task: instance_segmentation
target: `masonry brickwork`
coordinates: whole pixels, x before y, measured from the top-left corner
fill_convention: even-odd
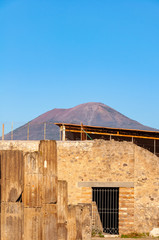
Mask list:
[[[66,180],[68,184],[68,200],[70,204],[87,203],[92,203],[92,192],[91,183],[102,183],[115,184],[119,185],[119,233],[132,232],[149,232],[154,227],[159,227],[159,158],[148,151],[130,142],[105,141],[101,140],[96,140],[92,141],[75,141],[57,142],[58,174],[59,180]],[[39,141],[0,141],[0,150],[15,149],[26,151],[37,151],[39,145]],[[83,183],[90,183],[90,185],[85,184]]]
[[[134,188],[120,188],[119,191],[119,233],[134,232]]]

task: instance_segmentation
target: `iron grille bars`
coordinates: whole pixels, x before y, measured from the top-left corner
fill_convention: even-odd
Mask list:
[[[97,206],[99,217],[100,215],[100,220],[102,224],[103,228],[103,232],[111,234],[118,234],[119,232],[118,226],[119,220],[118,221],[119,215],[119,188],[97,188],[93,187],[93,192],[92,196],[94,203],[95,201]]]

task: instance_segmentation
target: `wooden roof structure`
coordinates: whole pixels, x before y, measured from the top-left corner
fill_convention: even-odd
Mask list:
[[[159,154],[159,131],[151,131],[145,130],[131,129],[117,128],[107,127],[95,126],[83,125],[81,122],[81,125],[76,124],[62,123],[56,123],[54,124],[60,127],[60,140],[84,140],[103,139],[108,140],[113,139],[119,141],[131,141],[137,144],[138,145],[143,147],[149,150],[154,153],[158,152]]]
[[[133,137],[151,139],[155,139],[159,140],[159,131],[153,131],[141,130],[133,129],[115,128],[108,127],[94,126],[85,125],[81,124],[81,125],[65,123],[56,123],[54,124],[60,127],[65,127],[65,131],[69,132],[80,133],[81,133],[81,130],[87,133],[88,134],[107,135],[129,137]]]

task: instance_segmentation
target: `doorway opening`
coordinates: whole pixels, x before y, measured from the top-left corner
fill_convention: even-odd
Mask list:
[[[93,187],[92,198],[93,201],[96,202],[97,207],[100,218],[100,220],[102,224],[104,233],[113,234],[119,234],[119,226],[118,228],[119,222],[119,188],[111,188],[97,187]]]

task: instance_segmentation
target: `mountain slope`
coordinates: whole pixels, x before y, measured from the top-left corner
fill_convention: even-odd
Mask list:
[[[46,139],[52,139],[59,140],[59,128],[52,123],[59,122],[79,124],[82,122],[85,125],[99,126],[110,127],[120,128],[135,129],[155,131],[157,130],[143,125],[138,122],[131,119],[125,116],[117,111],[106,105],[102,103],[91,102],[89,103],[81,104],[72,108],[66,109],[54,109],[45,113],[34,119],[29,123],[29,140],[39,140],[44,138],[44,122],[46,122]],[[27,124],[15,129],[13,133],[13,138],[16,140],[23,140],[27,139]],[[10,133],[4,138],[6,139],[10,139]]]

